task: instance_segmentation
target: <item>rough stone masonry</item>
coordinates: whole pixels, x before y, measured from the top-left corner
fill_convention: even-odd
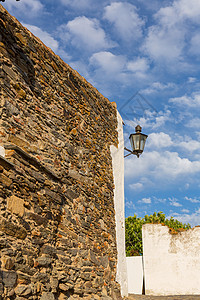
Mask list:
[[[74,299],[121,299],[119,284],[115,281],[117,256],[113,196],[114,189],[110,145],[117,145],[118,141],[116,108],[82,77],[67,65],[38,39],[25,28],[0,5],[0,294],[1,299],[33,300]]]

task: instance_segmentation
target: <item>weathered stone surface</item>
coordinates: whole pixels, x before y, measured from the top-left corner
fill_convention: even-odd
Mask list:
[[[71,200],[78,198],[79,194],[78,194],[72,190],[70,189],[68,189],[65,193],[65,194],[67,197],[68,198]]]
[[[59,284],[59,289],[63,291],[67,291],[71,288],[69,287],[74,287],[71,285],[69,285],[62,283]]]
[[[25,239],[26,235],[27,237],[27,232],[23,227],[19,226],[16,225],[9,221],[6,221],[4,218],[0,224],[0,231],[1,231],[7,234],[8,235],[21,239]]]
[[[34,221],[39,225],[45,225],[43,226],[47,225],[48,220],[45,218],[37,214],[33,213],[30,212],[30,214],[28,211],[27,215],[30,219]]]
[[[104,256],[99,258],[101,264],[105,269],[107,267],[109,263],[108,256]]]
[[[59,284],[58,278],[54,277],[51,277],[50,280],[51,289],[52,293],[56,293],[58,288],[58,284]]]
[[[30,144],[25,140],[19,137],[13,135],[9,135],[8,141],[18,146],[27,149],[25,148],[30,148]]]
[[[15,286],[17,279],[17,275],[15,271],[2,271],[1,275],[2,277],[2,281],[5,287],[13,288]]]
[[[26,286],[28,285],[18,285],[15,289],[15,291],[16,295],[23,296],[27,296],[31,294],[32,292],[31,286],[30,285]]]
[[[41,249],[41,251],[40,249],[41,253],[51,255],[49,256],[54,256],[56,254],[57,250],[55,249],[56,248],[48,245],[44,245]]]
[[[0,173],[0,183],[2,183],[2,185],[6,187],[10,187],[11,183],[12,185],[12,180],[3,174]]]
[[[26,29],[0,5],[0,67],[3,80],[0,80],[0,145],[5,151],[5,157],[0,156],[0,254],[1,260],[0,293],[11,299],[47,300],[60,299],[94,299],[99,300],[103,297],[119,298],[119,285],[115,282],[116,274],[115,216],[113,200],[114,190],[110,145],[118,145],[116,108],[82,77],[65,63]]]
[[[8,270],[12,270],[14,266],[14,262],[13,258],[7,256],[7,257],[5,256],[3,256],[1,257],[2,267]]]
[[[24,199],[19,198],[14,195],[10,196],[12,197],[7,198],[7,209],[13,213],[19,215],[21,218],[24,214],[25,209],[24,206]]]
[[[90,260],[95,264],[99,266],[100,264],[99,258],[98,260],[95,254],[91,249],[90,251]]]
[[[53,293],[49,292],[45,292],[43,293],[42,294],[42,295],[40,299],[41,300],[54,300],[55,298]]]
[[[65,295],[66,294],[60,293],[59,298],[58,296],[58,300],[66,300],[70,298]]]
[[[43,256],[44,257],[40,257],[36,259],[35,263],[35,267],[47,267],[51,264],[52,260],[51,258]]]
[[[3,71],[13,79],[16,79],[17,77],[16,73],[11,69],[7,66],[5,65],[3,65]]]

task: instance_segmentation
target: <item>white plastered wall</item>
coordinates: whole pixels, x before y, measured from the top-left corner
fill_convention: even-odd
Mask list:
[[[118,129],[117,127],[118,135],[118,142],[119,140],[118,148],[112,145],[111,150],[112,161],[114,181],[115,186],[114,193],[114,202],[116,221],[116,228],[117,250],[117,270],[116,281],[120,284],[121,288],[121,296],[128,296],[127,271],[126,264],[125,241],[125,227],[124,204],[124,145],[123,130],[123,126],[122,119],[119,113],[117,111]]]
[[[196,227],[192,229],[174,234],[169,234],[169,228],[160,224],[145,224],[142,229],[143,241],[143,255],[144,263],[145,285],[145,295],[199,295],[200,293],[200,227]]]
[[[127,268],[128,282],[128,293],[131,294],[142,294],[143,284],[143,267],[142,256],[134,256],[130,257],[126,257]]]

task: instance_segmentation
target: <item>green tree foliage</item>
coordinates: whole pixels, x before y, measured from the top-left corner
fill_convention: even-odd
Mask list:
[[[143,251],[142,242],[142,225],[147,223],[167,225],[170,229],[174,231],[178,231],[182,229],[187,229],[191,228],[190,224],[184,224],[177,220],[172,217],[170,219],[166,219],[164,212],[160,212],[156,213],[155,211],[155,213],[151,215],[147,215],[146,214],[144,218],[137,217],[137,215],[131,216],[125,219],[125,229],[126,251],[126,255],[129,256],[135,256],[142,255]]]

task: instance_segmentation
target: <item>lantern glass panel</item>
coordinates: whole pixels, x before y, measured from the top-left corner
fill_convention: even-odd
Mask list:
[[[130,138],[132,149],[134,151],[140,150],[140,134],[132,134]]]
[[[131,134],[130,137],[129,137],[132,150],[133,152],[135,148],[134,143],[132,136]]]
[[[140,148],[141,151],[145,150],[144,149],[145,144],[147,137],[146,135],[141,134]]]

